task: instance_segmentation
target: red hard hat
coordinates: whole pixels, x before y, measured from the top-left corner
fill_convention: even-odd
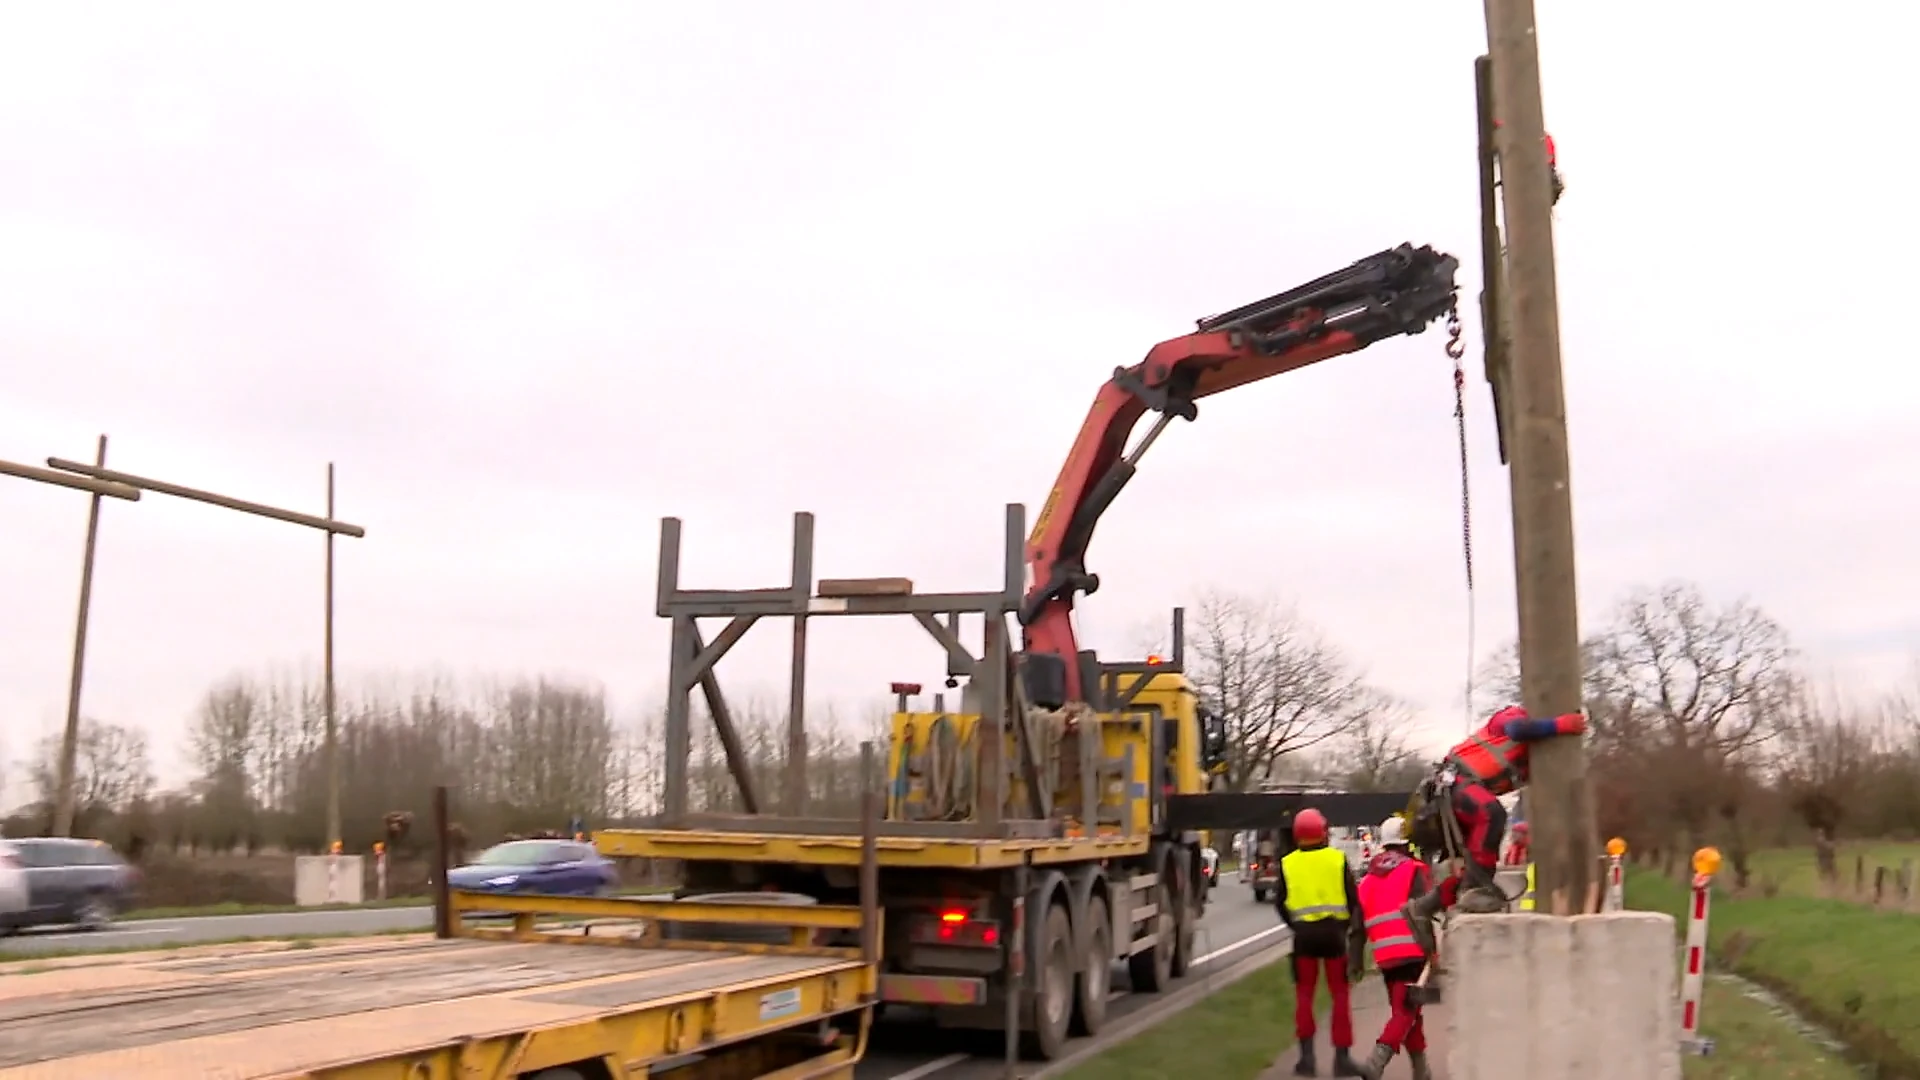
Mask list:
[[[1324,815],[1316,809],[1307,808],[1298,812],[1294,817],[1292,824],[1293,836],[1296,844],[1310,844],[1324,842],[1328,834],[1328,826]]]

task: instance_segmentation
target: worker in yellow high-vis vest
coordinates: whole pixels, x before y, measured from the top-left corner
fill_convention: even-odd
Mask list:
[[[1324,968],[1332,1001],[1330,1029],[1335,1077],[1362,1076],[1350,1054],[1353,1041],[1349,966],[1364,956],[1364,925],[1356,883],[1345,853],[1328,845],[1328,826],[1323,813],[1305,807],[1293,817],[1294,850],[1281,859],[1281,871],[1276,888],[1276,909],[1293,934],[1292,959],[1295,988],[1295,1026],[1301,1054],[1294,1075],[1317,1076],[1314,1010],[1318,976]]]
[[[1518,904],[1519,909],[1525,911],[1532,911],[1536,909],[1535,896],[1535,865],[1530,861],[1526,864],[1525,877],[1525,888]]]

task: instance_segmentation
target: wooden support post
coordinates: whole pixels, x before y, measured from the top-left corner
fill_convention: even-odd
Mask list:
[[[1583,705],[1583,672],[1578,618],[1567,429],[1559,342],[1552,212],[1554,198],[1546,145],[1533,0],[1485,0],[1492,94],[1506,245],[1501,317],[1491,322],[1508,330],[1510,386],[1501,394],[1510,416],[1508,435],[1523,705],[1531,716],[1550,716],[1578,711]],[[1565,910],[1587,895],[1595,880],[1597,849],[1582,740],[1563,738],[1543,741],[1531,750],[1529,814],[1538,893],[1550,898],[1550,910]]]
[[[91,494],[85,539],[71,665],[66,717],[60,747],[56,779],[54,836],[72,837],[77,816],[75,776],[81,720],[81,699],[84,677],[85,657],[103,492],[97,490]],[[96,466],[105,467],[108,438],[102,433],[97,440]]]

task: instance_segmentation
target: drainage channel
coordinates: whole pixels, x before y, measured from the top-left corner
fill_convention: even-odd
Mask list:
[[[1848,1062],[1853,1071],[1866,1080],[1874,1080],[1878,1072],[1873,1066],[1855,1064],[1852,1059],[1850,1048],[1828,1029],[1800,1013],[1787,1002],[1763,986],[1738,975],[1726,972],[1712,972],[1708,977],[1734,988],[1744,996],[1762,1005],[1799,1034],[1823,1049]]]

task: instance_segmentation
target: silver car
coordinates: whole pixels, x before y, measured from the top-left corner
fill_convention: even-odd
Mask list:
[[[0,930],[11,931],[33,926],[66,924],[94,930],[110,924],[117,913],[130,907],[139,875],[109,844],[97,840],[62,838],[15,838],[4,842],[25,883],[26,904],[10,914],[0,901]],[[4,879],[0,879],[0,895],[4,895]]]

